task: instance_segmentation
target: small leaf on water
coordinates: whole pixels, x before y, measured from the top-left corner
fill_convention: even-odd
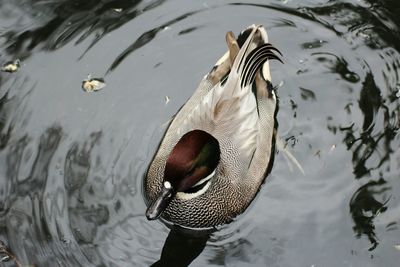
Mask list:
[[[90,74],[89,76],[88,74],[88,78],[82,81],[82,89],[87,92],[93,92],[98,91],[105,87],[106,86],[105,82],[103,78],[91,78]]]
[[[16,60],[11,62],[7,62],[2,66],[1,71],[6,72],[12,73],[17,72],[20,66],[20,60],[18,59]]]

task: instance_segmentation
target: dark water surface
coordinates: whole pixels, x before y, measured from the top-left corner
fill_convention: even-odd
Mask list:
[[[0,63],[19,58],[22,66],[17,73],[0,73],[0,238],[23,265],[48,266],[148,266],[159,260],[169,229],[159,222],[148,222],[144,215],[145,207],[142,190],[142,177],[161,137],[167,121],[193,92],[199,82],[226,49],[224,37],[227,30],[237,33],[252,23],[265,24],[272,43],[283,52],[285,64],[271,63],[273,83],[279,86],[280,109],[278,114],[279,135],[304,169],[304,176],[282,152],[278,152],[272,172],[250,209],[235,222],[212,234],[204,250],[185,246],[185,250],[179,250],[182,238],[171,242],[169,249],[200,254],[190,266],[325,266],[399,266],[400,258],[400,177],[400,91],[400,5],[398,1],[349,0],[345,1],[254,1],[243,3],[232,1],[208,1],[52,0],[0,0]],[[80,83],[89,73],[106,80],[106,87],[97,93],[84,93]],[[0,266],[14,266],[13,260],[0,264]],[[165,96],[171,99],[166,105]]]

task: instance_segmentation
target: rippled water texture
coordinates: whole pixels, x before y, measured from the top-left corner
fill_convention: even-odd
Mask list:
[[[240,3],[229,1],[158,1],[2,0],[0,4],[0,64],[19,58],[22,65],[17,73],[0,73],[0,238],[22,264],[40,266],[148,266],[159,260],[163,245],[165,253],[192,253],[193,266],[397,266],[400,259],[400,197],[399,72],[400,62],[399,1],[350,0],[346,1],[264,1]],[[282,150],[277,153],[272,173],[248,211],[235,222],[224,227],[207,238],[195,238],[192,243],[200,242],[200,248],[188,246],[181,250],[186,238],[169,238],[169,246],[164,244],[170,230],[159,222],[148,222],[144,215],[145,207],[142,190],[142,177],[164,131],[165,124],[192,93],[201,79],[226,49],[224,37],[227,30],[237,33],[254,22],[265,25],[272,43],[283,52],[285,64],[271,63],[273,82],[279,86],[279,135],[304,169],[304,176]],[[89,75],[105,78],[106,86],[100,92],[86,93],[81,88],[81,82]],[[11,259],[0,266],[15,266]]]

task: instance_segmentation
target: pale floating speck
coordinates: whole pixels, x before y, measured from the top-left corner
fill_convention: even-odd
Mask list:
[[[309,60],[305,59],[300,59],[299,62],[301,64],[303,64]]]
[[[17,60],[8,62],[3,65],[1,69],[1,71],[6,72],[12,73],[18,71],[18,70],[20,66],[20,61],[18,58]]]
[[[282,79],[278,84],[274,86],[274,90],[277,90],[284,85],[284,81]]]
[[[396,249],[400,251],[400,244],[398,244],[394,246]]]
[[[91,79],[90,74],[87,79],[85,79],[82,83],[82,88],[87,92],[93,92],[98,91],[105,87],[106,86],[105,82],[103,78],[92,78]]]
[[[165,96],[165,104],[167,105],[168,104],[170,100],[169,96]]]
[[[119,13],[120,11],[121,13],[123,9],[121,8],[115,8],[113,9],[114,11]]]
[[[397,90],[396,95],[397,98],[400,98],[400,84],[397,84],[396,87]]]
[[[331,147],[329,152],[332,153],[333,151],[334,149],[335,151],[336,145],[337,144],[333,144]]]

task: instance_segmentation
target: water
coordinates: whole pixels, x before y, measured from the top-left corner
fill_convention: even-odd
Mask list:
[[[346,1],[255,1],[243,3],[232,1],[125,1],[57,1],[1,0],[0,5],[0,62],[21,59],[21,67],[17,73],[0,73],[0,238],[23,265],[48,266],[149,266],[159,259],[162,251],[189,258],[193,266],[397,266],[400,252],[396,247],[400,242],[400,198],[399,71],[400,63],[399,4],[395,1],[350,0]],[[224,227],[209,237],[187,238],[178,233],[168,235],[170,230],[159,222],[148,222],[144,217],[145,206],[142,195],[142,177],[163,133],[164,125],[193,92],[199,82],[225,50],[224,34],[230,29],[237,33],[252,23],[265,24],[271,41],[284,55],[285,65],[273,62],[271,68],[274,85],[279,84],[279,135],[304,169],[304,176],[282,151],[278,152],[271,175],[250,208],[235,222]],[[105,78],[106,87],[98,92],[85,94],[80,83],[89,75]],[[13,260],[0,264],[0,266],[14,266]]]

